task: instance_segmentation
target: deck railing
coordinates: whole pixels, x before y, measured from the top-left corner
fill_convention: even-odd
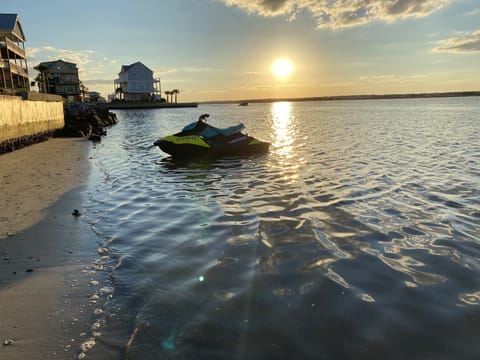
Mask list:
[[[26,70],[22,67],[14,63],[14,60],[10,60],[10,68],[11,72],[19,75],[24,77],[28,77],[28,74]]]
[[[7,49],[12,51],[18,55],[23,58],[26,58],[26,54],[25,50],[18,46],[16,43],[11,40],[7,38],[5,39],[6,41]]]

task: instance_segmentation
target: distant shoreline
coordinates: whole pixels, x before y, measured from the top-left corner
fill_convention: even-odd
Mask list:
[[[372,94],[370,95],[348,95],[328,96],[312,97],[290,98],[278,98],[256,99],[227,100],[209,101],[198,102],[200,104],[229,104],[252,103],[263,103],[287,101],[291,102],[310,101],[324,101],[347,100],[369,100],[392,99],[402,99],[425,98],[459,97],[480,96],[480,91],[465,91],[461,92],[448,92],[426,93],[387,94],[377,95]]]
[[[114,102],[106,103],[100,106],[107,108],[108,110],[129,109],[148,109],[169,108],[177,108],[194,107],[198,107],[198,103],[194,102],[177,103],[157,102],[137,102],[133,101],[131,102]]]

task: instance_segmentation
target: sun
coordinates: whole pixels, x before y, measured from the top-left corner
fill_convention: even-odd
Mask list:
[[[271,69],[272,73],[278,78],[282,79],[287,77],[291,75],[294,70],[294,66],[292,62],[289,60],[285,58],[279,58],[272,64]]]

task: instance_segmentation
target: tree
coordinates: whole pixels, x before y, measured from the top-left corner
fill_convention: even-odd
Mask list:
[[[48,93],[49,91],[49,74],[50,76],[49,68],[41,63],[33,68],[39,72],[39,73],[35,79],[37,81],[39,89],[39,92],[44,93]]]
[[[181,93],[180,92],[179,89],[174,89],[173,91],[172,89],[172,94],[176,95],[175,96],[175,103],[177,103],[177,94]]]
[[[87,96],[88,90],[89,90],[82,81],[79,81],[79,85],[82,96],[82,98],[84,101]]]

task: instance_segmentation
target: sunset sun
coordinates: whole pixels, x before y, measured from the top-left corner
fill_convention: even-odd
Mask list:
[[[287,77],[291,75],[294,69],[294,67],[293,63],[289,60],[285,58],[282,58],[278,59],[272,64],[271,69],[272,73],[278,78],[282,79]]]

